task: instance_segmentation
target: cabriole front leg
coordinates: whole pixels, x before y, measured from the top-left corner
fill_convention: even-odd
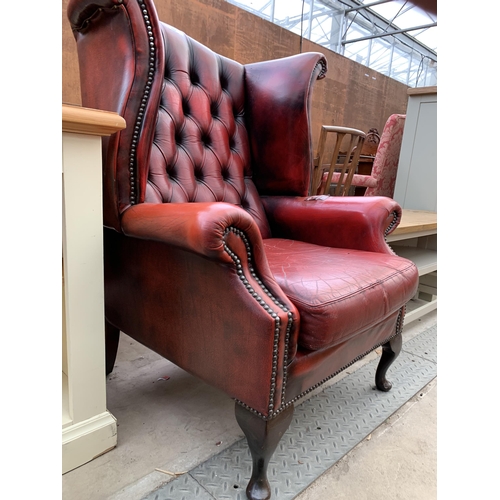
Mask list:
[[[387,380],[386,375],[388,369],[399,355],[402,347],[402,334],[400,333],[382,346],[383,350],[377,369],[375,378],[377,390],[388,392],[392,387],[392,383]]]
[[[286,431],[290,424],[293,416],[294,407],[292,405],[272,419],[267,421],[262,419],[236,402],[235,411],[236,419],[246,437],[253,461],[252,474],[246,489],[248,499],[253,500],[269,500],[271,497],[271,491],[267,476],[267,470],[269,462],[281,438]]]

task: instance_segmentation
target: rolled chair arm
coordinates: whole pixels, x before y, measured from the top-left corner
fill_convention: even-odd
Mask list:
[[[134,255],[132,264],[129,258],[123,258],[132,266],[129,274],[140,273],[149,260],[147,255],[160,255],[163,249],[154,244],[136,245],[138,239],[161,243],[195,254],[194,258],[179,258],[178,266],[187,263],[219,278],[205,281],[202,273],[191,276],[191,287],[187,288],[162,269],[157,273],[162,284],[158,290],[158,296],[162,296],[162,288],[179,287],[175,294],[181,302],[191,304],[191,314],[176,323],[172,323],[177,316],[172,312],[167,330],[172,327],[183,341],[169,341],[168,355],[173,362],[220,388],[265,416],[279,408],[282,403],[281,381],[290,360],[295,356],[300,322],[298,311],[278,285],[270,271],[259,229],[251,216],[239,206],[220,202],[207,203],[139,204],[125,211],[122,217],[122,229],[129,241],[120,243],[126,247],[140,249],[141,260],[134,251],[124,253]],[[200,330],[198,318],[209,317],[210,303],[202,299],[208,296],[221,298],[221,304],[232,303],[236,309],[225,319],[215,315],[212,328]],[[204,342],[208,335],[210,340],[207,350],[195,353],[199,357],[194,365],[185,363],[183,346],[187,343]],[[165,300],[160,303],[153,301],[148,317],[152,317],[169,308],[170,300]],[[115,293],[108,291],[108,302],[114,297],[118,305],[123,298],[118,279],[111,278],[108,283],[114,283]],[[243,373],[238,367],[247,360],[260,358],[266,366],[264,371],[255,364]],[[127,323],[133,319],[122,319],[130,308],[115,306],[109,310],[121,310],[121,317],[115,318],[115,324]],[[162,333],[151,340],[151,345],[157,345],[161,352],[164,340]],[[207,354],[217,367],[206,370]],[[178,267],[173,274],[188,275],[187,269]],[[208,266],[200,266],[198,257],[209,259]],[[269,384],[269,393],[254,389]],[[141,296],[142,290],[134,285],[133,292]],[[262,325],[256,331],[252,325],[257,321]],[[264,375],[272,365],[272,377]],[[226,353],[233,353],[229,359]]]
[[[133,206],[124,212],[121,221],[123,233],[127,236],[148,240],[158,241],[175,246],[229,266],[235,266],[235,253],[241,261],[250,260],[249,264],[254,270],[256,275],[273,295],[295,313],[295,309],[276,282],[270,270],[263,246],[261,234],[253,218],[244,209],[232,204],[220,202],[199,203],[142,204]],[[244,247],[240,241],[245,241]],[[235,239],[236,234],[241,237]]]
[[[272,196],[261,198],[269,220],[273,237],[287,238],[335,248],[346,248],[394,254],[384,239],[397,227],[401,219],[402,210],[398,203],[388,197],[285,197]]]
[[[158,241],[179,247],[206,257],[226,263],[232,263],[231,257],[224,250],[224,232],[231,227],[235,227],[243,231],[252,242],[254,247],[262,246],[260,233],[252,217],[244,210],[234,205],[225,203],[172,203],[168,204],[140,204],[129,208],[122,216],[122,230],[125,235],[148,240]]]
[[[69,0],[67,11],[70,23],[73,30],[80,30],[86,27],[92,18],[97,15],[100,11],[110,9],[116,8],[124,3],[124,0],[89,0],[85,2],[77,0]]]

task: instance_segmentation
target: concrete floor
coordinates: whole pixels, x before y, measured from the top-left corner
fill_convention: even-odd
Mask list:
[[[115,449],[62,476],[62,500],[139,500],[175,476],[168,474],[189,471],[225,448],[242,439],[243,435],[234,418],[234,402],[223,393],[205,384],[126,336],[122,335],[115,369],[108,379],[107,387],[108,409],[116,417],[118,424],[118,443]],[[436,418],[437,379],[434,379],[358,445],[296,497],[299,500],[397,500],[432,500],[437,498]],[[435,310],[404,328],[404,340],[407,341],[437,323],[437,314]],[[329,386],[377,357],[380,353],[374,352],[330,381]]]

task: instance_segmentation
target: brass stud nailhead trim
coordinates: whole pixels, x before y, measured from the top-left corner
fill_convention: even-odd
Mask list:
[[[249,411],[255,414],[264,420],[270,420],[275,417],[291,405],[300,399],[318,388],[326,382],[357,362],[379,347],[387,343],[399,334],[401,334],[406,310],[406,306],[403,306],[400,310],[396,324],[395,333],[383,341],[375,345],[375,346],[364,353],[358,356],[349,363],[329,376],[325,378],[316,384],[300,394],[296,396],[291,400],[281,406],[279,410],[267,416],[262,415],[261,413],[253,409],[244,403],[236,399],[237,403],[244,407]]]
[[[391,230],[399,221],[398,213],[395,211],[393,211],[392,214],[393,215],[393,219],[389,225],[386,229],[384,233],[384,237],[388,236]]]
[[[137,204],[136,181],[136,173],[137,165],[136,150],[139,138],[139,133],[141,129],[145,111],[153,81],[156,57],[155,40],[151,24],[146,6],[143,0],[138,0],[141,11],[148,35],[149,43],[149,51],[148,78],[143,91],[143,96],[134,126],[129,159],[129,173],[130,201],[131,205]]]
[[[288,321],[285,336],[284,361],[284,374],[282,392],[282,404],[285,396],[287,365],[288,353],[290,334],[293,322],[292,314],[286,306],[279,302],[265,286],[256,273],[252,264],[252,254],[250,245],[244,232],[234,227],[227,227],[223,236],[224,243],[223,244],[224,249],[232,259],[236,266],[238,276],[249,293],[275,321],[271,382],[270,387],[269,402],[268,406],[269,416],[267,417],[237,399],[236,401],[241,405],[253,413],[264,419],[273,418],[280,410],[274,411],[274,402],[277,374],[279,342],[281,326],[281,321],[277,313],[269,306],[252,286],[245,275],[242,267],[240,258],[230,249],[226,242],[226,237],[230,232],[241,238],[245,246],[247,255],[249,271],[252,277],[258,284],[261,288],[262,292],[268,296],[280,309],[287,313]]]
[[[387,237],[393,227],[399,223],[399,220],[398,213],[395,211],[392,212],[393,216],[393,219],[389,225],[386,229],[384,233],[384,239]],[[397,255],[396,254],[390,245],[386,242],[393,255]]]
[[[321,66],[320,72],[319,73],[317,77],[318,80],[324,77],[327,71],[327,68],[325,62],[322,60],[321,60],[316,64],[320,66]]]

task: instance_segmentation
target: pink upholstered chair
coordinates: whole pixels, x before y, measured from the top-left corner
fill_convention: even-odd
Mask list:
[[[385,125],[375,157],[371,175],[366,175],[354,174],[350,185],[358,187],[367,187],[364,196],[384,196],[392,198],[394,193],[397,172],[404,128],[406,115],[398,114],[392,114],[388,119]],[[339,177],[339,173],[334,173],[331,182],[336,183]]]

